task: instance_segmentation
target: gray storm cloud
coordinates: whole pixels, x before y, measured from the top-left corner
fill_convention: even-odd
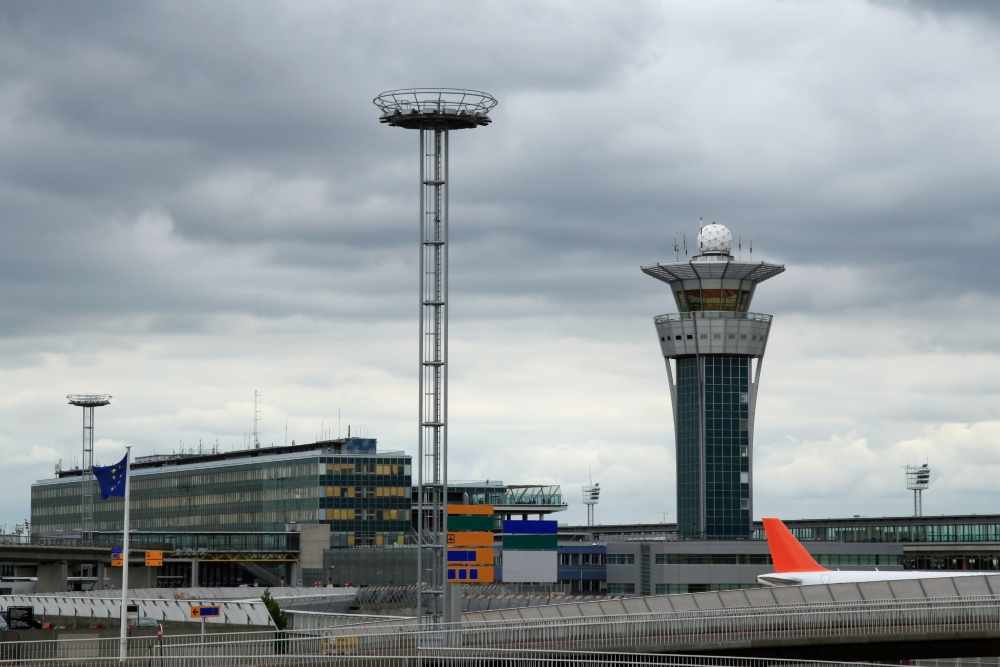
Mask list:
[[[98,416],[109,458],[126,441],[148,450],[215,441],[240,447],[254,388],[269,400],[269,433],[280,443],[285,423],[301,442],[329,426],[339,407],[392,448],[410,448],[415,410],[416,135],[379,125],[371,97],[385,89],[428,84],[488,90],[500,99],[492,127],[454,134],[452,148],[455,469],[461,476],[556,481],[575,490],[591,468],[605,476],[607,520],[651,520],[673,504],[672,432],[665,383],[649,317],[673,309],[662,286],[638,272],[638,265],[672,259],[675,235],[695,236],[699,217],[726,223],[758,257],[787,264],[788,273],[758,290],[754,308],[777,315],[758,414],[759,477],[807,479],[839,456],[854,465],[816,500],[805,482],[795,496],[812,511],[837,514],[844,495],[862,499],[873,512],[906,512],[907,495],[868,491],[875,478],[892,488],[901,442],[916,442],[946,463],[938,507],[966,511],[992,510],[1000,497],[978,490],[972,507],[956,482],[971,475],[949,447],[969,447],[967,433],[990,434],[999,392],[996,261],[1000,248],[999,23],[991,3],[719,3],[265,3],[3,4],[0,11],[0,394],[0,450],[9,454],[13,478],[8,524],[27,512],[27,484],[78,452],[77,414],[60,401],[70,391],[110,391],[117,401]],[[787,505],[779,484],[760,483],[759,510]]]

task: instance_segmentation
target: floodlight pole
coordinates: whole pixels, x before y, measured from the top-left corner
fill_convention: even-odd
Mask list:
[[[383,111],[380,121],[388,125],[420,130],[419,211],[420,244],[419,259],[419,317],[417,483],[417,628],[423,627],[425,607],[433,624],[458,621],[448,590],[447,537],[448,371],[448,252],[449,130],[484,126],[490,123],[488,112],[498,103],[490,95],[476,91],[449,89],[409,89],[385,92],[373,101]]]
[[[72,394],[67,396],[70,404],[81,407],[83,411],[82,451],[81,464],[81,544],[88,544],[92,542],[93,524],[94,494],[95,484],[93,473],[93,448],[94,408],[109,404],[112,397],[108,395],[78,395]]]

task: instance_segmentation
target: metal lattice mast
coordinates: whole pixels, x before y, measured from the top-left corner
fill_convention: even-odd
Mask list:
[[[448,156],[450,130],[472,128],[489,124],[488,112],[498,103],[494,98],[482,92],[450,89],[407,89],[383,93],[373,100],[382,111],[381,122],[394,126],[420,130],[420,197],[419,392],[417,462],[417,535],[418,543],[417,612],[418,626],[423,624],[425,608],[432,623],[454,622],[447,594],[447,536],[448,310]]]
[[[70,405],[82,407],[83,413],[82,447],[81,468],[81,541],[86,544],[92,542],[95,481],[93,474],[93,447],[94,408],[109,404],[112,397],[108,395],[67,395]]]

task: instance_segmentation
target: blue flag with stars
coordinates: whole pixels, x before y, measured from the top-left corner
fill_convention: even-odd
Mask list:
[[[112,496],[125,497],[125,483],[128,466],[128,453],[126,456],[118,463],[111,466],[94,466],[92,469],[93,473],[99,484],[102,500],[105,500]]]

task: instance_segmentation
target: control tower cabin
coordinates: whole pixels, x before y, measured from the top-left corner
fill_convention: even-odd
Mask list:
[[[697,238],[700,254],[687,261],[644,266],[641,271],[670,285],[679,312],[656,316],[654,320],[669,379],[675,429],[677,480],[677,526],[681,538],[710,539],[750,538],[752,531],[753,510],[752,469],[754,414],[762,360],[766,347],[772,316],[748,311],[757,284],[784,271],[784,265],[735,260],[731,254],[732,234],[725,226],[713,223],[702,228]]]

